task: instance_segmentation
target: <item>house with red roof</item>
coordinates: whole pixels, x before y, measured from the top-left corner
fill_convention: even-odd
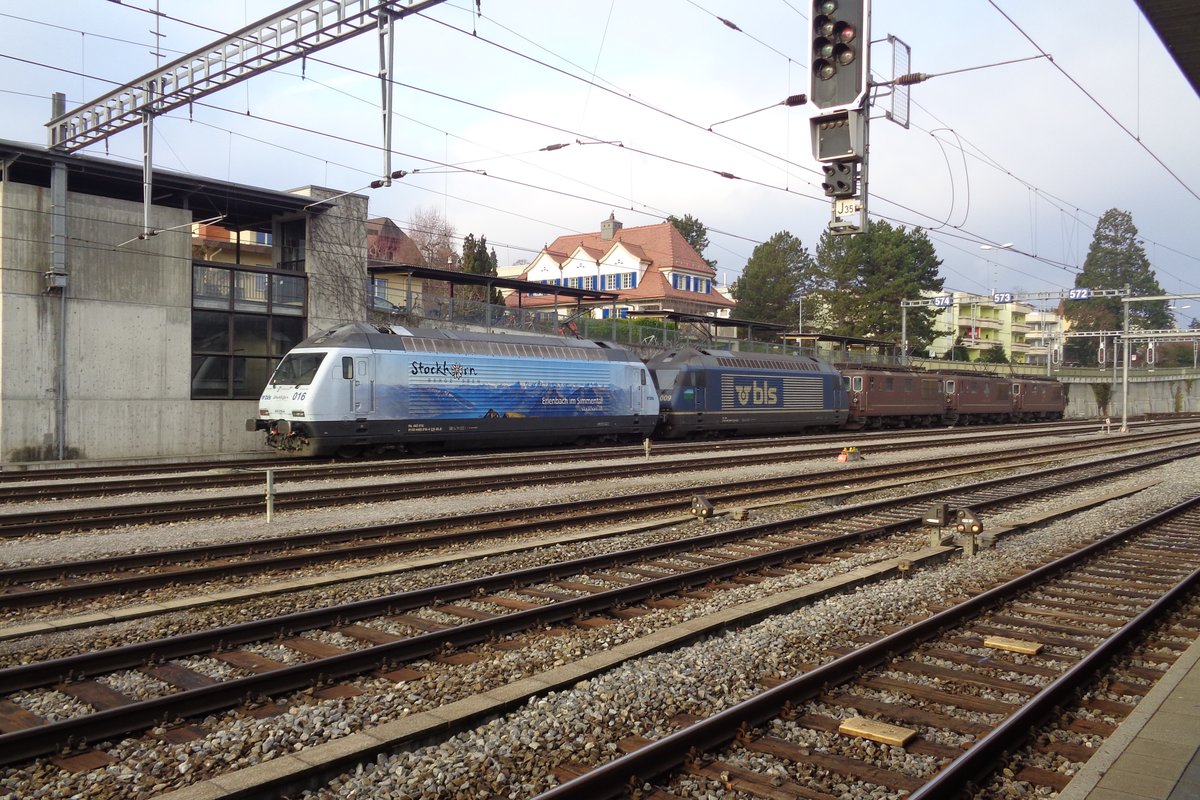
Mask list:
[[[612,215],[601,223],[601,231],[560,236],[538,253],[519,278],[553,287],[566,287],[616,293],[615,314],[624,317],[631,311],[667,311],[728,318],[736,303],[717,290],[716,270],[705,261],[671,223],[626,228]],[[551,287],[544,295],[524,295],[520,301],[523,308],[552,307],[560,304]],[[605,319],[615,312],[612,300],[582,302],[583,307],[592,306],[592,316]],[[515,306],[519,300],[511,295],[507,302]]]

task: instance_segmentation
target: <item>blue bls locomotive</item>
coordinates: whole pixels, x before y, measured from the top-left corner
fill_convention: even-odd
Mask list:
[[[270,447],[303,456],[352,455],[390,450],[497,446],[506,447],[594,440],[642,439],[650,436],[658,419],[659,404],[649,370],[634,353],[614,345],[555,337],[415,329],[354,323],[307,338],[284,357],[261,395],[258,418],[247,421],[247,430],[265,430]]]
[[[660,417],[659,436],[670,439],[698,435],[754,435],[791,432],[814,428],[837,429],[846,423],[848,412],[847,394],[842,377],[833,366],[812,358],[703,349],[689,347],[654,357],[648,363],[659,387]]]

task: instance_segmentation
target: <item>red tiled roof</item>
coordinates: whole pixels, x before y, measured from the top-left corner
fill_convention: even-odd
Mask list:
[[[642,303],[660,301],[668,305],[701,305],[711,308],[732,308],[737,304],[715,290],[707,295],[674,288],[662,273],[675,268],[701,277],[716,278],[716,271],[691,246],[674,225],[666,221],[660,224],[619,229],[611,239],[605,239],[597,232],[559,236],[542,251],[560,264],[581,247],[589,254],[602,253],[593,257],[601,261],[619,244],[634,257],[649,263],[636,288],[617,290],[622,302]],[[551,294],[524,298],[523,305],[552,305],[556,301]]]

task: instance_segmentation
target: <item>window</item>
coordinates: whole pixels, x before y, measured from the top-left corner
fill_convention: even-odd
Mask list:
[[[280,243],[279,260],[278,265],[279,269],[292,272],[305,272],[305,251],[306,219],[299,219],[279,224]]]
[[[193,266],[192,323],[192,399],[249,399],[259,397],[279,360],[304,338],[307,279],[303,276],[260,270],[213,266],[208,262]]]
[[[275,371],[271,379],[271,385],[284,385],[305,386],[311,384],[319,367],[328,353],[297,353],[286,356]]]

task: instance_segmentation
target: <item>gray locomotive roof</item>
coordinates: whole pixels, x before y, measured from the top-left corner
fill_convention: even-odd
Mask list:
[[[454,349],[454,342],[461,343],[462,348],[475,350],[481,345],[496,343],[542,346],[580,350],[597,351],[591,358],[608,358],[612,360],[638,360],[636,355],[619,345],[572,338],[499,332],[490,333],[395,326],[376,326],[359,322],[314,334],[297,345],[297,349],[334,347],[363,348],[379,351],[407,351],[412,349],[412,339],[430,340],[446,342],[449,349]]]
[[[782,353],[759,353],[707,348],[686,347],[653,357],[648,362],[648,366],[652,369],[663,366],[691,363],[695,363],[697,359],[709,364],[725,366],[744,366],[748,368],[768,368],[775,366],[782,368],[794,368],[799,365],[817,372],[837,372],[836,368],[824,361],[806,356],[799,356]]]

